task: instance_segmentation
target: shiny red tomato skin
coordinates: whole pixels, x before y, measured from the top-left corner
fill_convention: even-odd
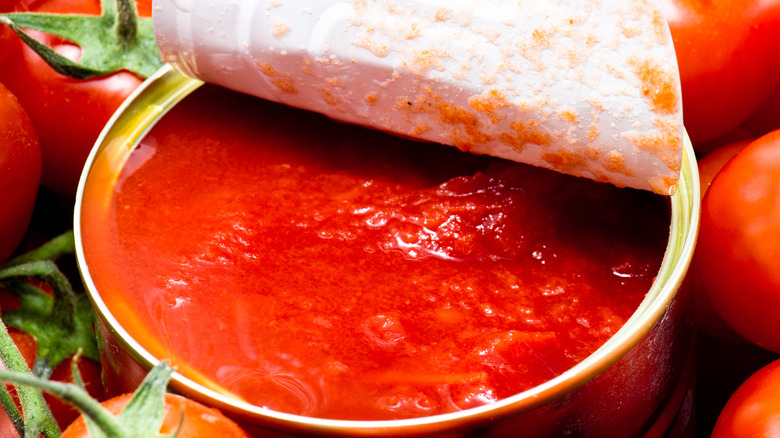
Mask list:
[[[137,76],[124,71],[101,77],[85,80],[72,79],[57,73],[14,35],[9,34],[10,30],[3,28],[0,32],[0,83],[4,83],[18,98],[27,110],[39,135],[43,159],[42,185],[58,193],[70,196],[74,195],[86,158],[105,124],[124,100],[143,80]],[[101,9],[99,0],[21,0],[15,5],[14,10],[44,12],[99,14]],[[81,51],[79,47],[63,40],[40,32],[30,31],[32,35],[70,59],[79,59]],[[148,17],[150,11],[150,2],[144,1],[139,6]]]
[[[780,0],[660,0],[662,11],[669,24],[674,42],[681,77],[684,108],[684,121],[695,148],[702,143],[709,141],[733,129],[748,118],[762,103],[778,82],[780,70],[780,53],[776,49],[780,44]]]
[[[692,278],[693,290],[693,312],[694,320],[698,329],[721,340],[736,341],[744,342],[744,339],[733,331],[722,319],[713,308],[706,293],[700,285],[694,267],[688,275]],[[700,186],[702,199],[712,181],[729,160],[754,140],[750,138],[742,138],[726,144],[715,149],[698,160]],[[697,264],[696,257],[692,263]]]
[[[178,430],[177,438],[202,438],[209,437],[232,438],[248,438],[247,433],[231,420],[215,409],[207,407],[193,400],[167,392],[165,396],[165,415],[163,424],[159,432],[163,434],[169,434],[176,431],[180,424],[182,428]],[[66,429],[63,432],[61,438],[85,438],[89,437],[84,419],[80,417]],[[106,401],[102,403],[103,407],[113,414],[118,414],[130,400],[133,394],[124,394]]]
[[[703,198],[699,239],[693,265],[697,281],[719,315],[739,334],[756,344],[771,351],[780,352],[780,320],[777,316],[777,310],[780,306],[780,270],[776,262],[780,259],[780,129],[764,136],[751,143],[729,161],[714,178]]]
[[[731,396],[718,417],[712,433],[712,438],[775,437],[780,429],[780,384],[780,360],[776,360],[762,368],[746,380]]]
[[[0,216],[0,263],[6,260],[13,252],[22,240],[29,225],[38,191],[41,175],[41,153],[37,137],[31,120],[17,99],[7,88],[0,84],[0,198],[3,204]]]

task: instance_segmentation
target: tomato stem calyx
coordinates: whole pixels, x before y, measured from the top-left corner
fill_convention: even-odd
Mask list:
[[[102,15],[67,14],[22,12],[0,14],[0,23],[7,25],[30,47],[37,53],[58,73],[78,79],[83,79],[110,74],[122,70],[128,70],[142,77],[148,77],[162,66],[158,48],[155,41],[151,18],[138,18],[134,0],[101,0]],[[55,35],[77,44],[81,49],[81,58],[78,62],[69,59],[37,40],[23,29],[31,29]]]
[[[116,4],[118,17],[117,24],[117,32],[120,41],[126,44],[127,43],[135,40],[137,33],[137,16],[135,12],[135,4],[130,0],[117,0]]]
[[[34,336],[38,346],[36,361],[33,370],[36,375],[43,377],[49,377],[55,367],[69,356],[82,351],[85,357],[98,361],[99,357],[93,324],[93,312],[88,297],[82,293],[77,295],[68,279],[54,262],[60,257],[74,252],[73,232],[69,231],[56,237],[40,247],[13,259],[0,267],[0,285],[11,291],[19,300],[21,308],[2,311],[2,319],[5,324]],[[49,295],[29,279],[38,279],[51,288],[53,296]]]
[[[54,368],[69,356],[84,353],[96,362],[99,358],[93,324],[93,313],[86,294],[77,294],[66,276],[55,263],[60,257],[73,253],[75,248],[72,230],[54,238],[40,247],[12,259],[0,266],[0,286],[5,288],[16,296],[22,306],[15,309],[3,309],[0,324],[0,359],[7,370],[44,378],[50,377]],[[0,403],[11,419],[21,437],[37,437],[42,434],[48,438],[57,438],[61,431],[40,391],[30,387],[17,387],[22,414],[5,386],[0,385]],[[33,336],[37,345],[36,360],[31,373],[26,362],[7,329],[9,325]],[[51,294],[44,291],[43,287],[51,289]]]

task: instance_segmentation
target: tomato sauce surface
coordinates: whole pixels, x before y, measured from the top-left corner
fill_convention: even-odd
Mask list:
[[[208,86],[193,93],[162,119],[132,152],[116,181],[102,196],[85,196],[82,232],[89,273],[113,315],[142,346],[159,358],[172,358],[182,373],[268,409],[315,417],[360,420],[398,419],[445,413],[486,404],[520,392],[562,373],[599,347],[624,324],[646,294],[659,267],[669,235],[669,200],[647,193],[615,187],[499,159],[468,154],[442,145],[413,142]]]

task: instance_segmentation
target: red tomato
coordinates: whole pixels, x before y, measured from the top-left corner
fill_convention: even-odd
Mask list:
[[[778,82],[780,70],[780,52],[775,48],[780,47],[780,0],[660,0],[661,7],[671,29],[681,76],[684,111],[684,122],[695,147],[733,129],[748,118],[766,98]]]
[[[36,199],[41,176],[41,152],[32,122],[14,95],[0,83],[0,196],[3,206],[0,216],[0,263],[5,262],[22,240],[28,227]]]
[[[152,0],[136,0],[136,8],[140,16],[148,17],[152,16],[151,15]]]
[[[58,74],[8,29],[2,28],[0,35],[0,83],[4,83],[16,95],[28,112],[39,135],[43,159],[42,185],[57,192],[70,196],[74,195],[84,163],[101,130],[113,113],[129,94],[142,82],[140,77],[125,71],[102,77],[85,80],[77,80]],[[14,10],[26,11],[97,14],[101,11],[100,0],[20,0]],[[75,59],[80,58],[81,48],[59,38],[30,30],[32,35],[68,58]],[[150,1],[145,1],[139,6],[148,17],[150,11]]]
[[[780,259],[780,129],[764,136],[753,142],[732,158],[715,177],[705,195],[702,205],[700,233],[694,263],[694,275],[718,314],[738,333],[759,346],[780,353],[780,320],[776,313],[780,305],[780,271],[777,264]]]
[[[780,360],[776,360],[749,377],[732,395],[719,415],[712,433],[711,438],[776,437],[780,428],[780,374]]]
[[[193,400],[176,395],[168,393],[165,396],[165,414],[163,424],[159,432],[163,434],[169,434],[175,431],[181,425],[176,438],[200,438],[209,437],[232,438],[248,438],[247,433],[216,409],[209,408]],[[89,437],[84,419],[80,417],[63,432],[61,438],[85,438]],[[131,399],[132,394],[125,394],[105,401],[102,405],[111,413],[118,414]]]
[[[720,339],[732,341],[742,341],[741,337],[732,330],[715,311],[698,279],[694,268],[690,271],[693,279],[693,313],[697,328]],[[742,139],[722,146],[706,155],[698,161],[700,185],[702,199],[714,178],[731,158],[753,141],[752,139]],[[693,263],[697,263],[696,256]]]

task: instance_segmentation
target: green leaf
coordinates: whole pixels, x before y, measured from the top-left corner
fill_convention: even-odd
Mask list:
[[[148,77],[160,68],[162,64],[154,36],[151,18],[138,18],[134,0],[102,0],[102,15],[66,14],[23,12],[0,14],[0,22],[9,26],[50,65],[59,73],[81,79],[109,74],[121,70],[127,70],[135,73],[142,77]],[[22,29],[32,29],[59,36],[80,46],[82,51],[81,59],[77,62],[69,60],[30,36]]]
[[[73,378],[74,385],[86,392],[86,388],[78,367],[79,352],[71,361],[71,374]],[[88,416],[84,416],[84,418],[90,437],[95,438],[107,438],[100,427]]]
[[[129,402],[119,415],[120,422],[130,433],[134,437],[153,437],[161,436],[158,432],[164,421],[164,398],[166,390],[172,371],[167,361],[163,361],[153,368],[147,375]]]
[[[74,313],[66,319],[67,313],[58,312],[54,305],[55,299],[29,283],[20,283],[11,287],[22,303],[22,307],[3,313],[3,319],[8,326],[16,328],[34,336],[38,345],[38,353],[34,371],[37,376],[48,377],[55,367],[68,357],[82,351],[85,357],[98,361],[99,356],[95,333],[93,327],[93,311],[88,297],[82,294],[75,297],[75,306],[70,310],[62,310]],[[29,289],[19,294],[20,288]]]
[[[9,334],[6,323],[35,336],[38,346],[37,358],[33,371],[37,376],[48,378],[56,365],[70,355],[80,355],[82,350],[89,357],[99,361],[96,338],[93,326],[93,312],[86,294],[76,294],[67,278],[55,263],[61,256],[74,253],[73,233],[69,231],[58,236],[41,246],[17,257],[0,266],[0,286],[7,288],[19,298],[21,308],[3,312],[0,322],[0,358],[7,369],[30,379],[35,378]],[[47,438],[59,437],[60,431],[39,389],[25,385],[15,385],[22,408],[21,414],[4,391],[0,391],[0,402],[9,414],[20,435],[26,438],[38,438],[41,434]],[[54,298],[28,280],[35,277],[52,287]]]
[[[149,372],[136,390],[131,399],[118,416],[113,417],[108,422],[103,413],[83,411],[91,436],[96,437],[127,438],[135,438],[174,437],[178,434],[178,430],[169,436],[162,435],[158,432],[164,422],[165,410],[165,396],[172,371],[169,365],[169,361],[162,361]],[[122,435],[116,434],[115,430],[122,430]]]

